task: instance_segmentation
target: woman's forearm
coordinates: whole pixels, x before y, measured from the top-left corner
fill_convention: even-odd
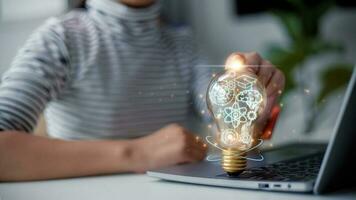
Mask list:
[[[36,180],[62,178],[84,176],[113,173],[126,172],[134,171],[134,165],[135,161],[132,142],[123,140],[124,141],[67,141],[47,138],[16,132],[0,132],[0,181],[15,181]]]

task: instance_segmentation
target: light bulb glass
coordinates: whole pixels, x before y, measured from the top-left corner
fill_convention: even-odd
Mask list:
[[[218,128],[216,139],[217,143],[224,149],[241,151],[245,151],[251,148],[254,143],[256,132],[256,122],[265,109],[266,103],[266,94],[265,89],[258,79],[256,75],[246,70],[242,70],[241,66],[239,66],[237,71],[235,68],[227,68],[225,72],[217,75],[212,80],[208,88],[207,95],[207,101],[208,107],[213,116]]]

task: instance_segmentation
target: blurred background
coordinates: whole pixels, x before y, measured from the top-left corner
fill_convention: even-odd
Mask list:
[[[162,18],[171,25],[177,27],[186,26],[191,27],[200,46],[207,55],[212,65],[221,65],[229,54],[236,51],[257,51],[277,65],[286,74],[287,80],[286,92],[280,101],[283,111],[275,131],[274,140],[267,145],[294,140],[328,140],[330,136],[342,100],[344,89],[356,61],[356,2],[343,0],[263,0],[162,0],[163,10]],[[24,43],[29,34],[49,17],[62,14],[72,9],[82,2],[78,0],[53,0],[49,1],[37,0],[0,0],[0,75],[8,68],[17,51]]]

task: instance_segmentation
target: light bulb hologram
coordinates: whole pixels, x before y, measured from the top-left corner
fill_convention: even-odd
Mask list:
[[[253,123],[258,117],[260,110],[264,108],[264,91],[258,88],[258,82],[256,78],[249,74],[238,75],[234,73],[226,73],[218,77],[218,80],[212,81],[207,97],[210,102],[210,109],[217,120],[223,119],[223,122],[217,122],[220,130],[220,135],[219,139],[225,148],[237,145],[242,148],[238,149],[240,150],[248,149],[252,144],[252,139],[251,132],[253,132]],[[243,146],[239,145],[240,142]]]
[[[247,158],[245,154],[257,146],[253,147],[256,135],[256,122],[265,108],[267,99],[265,89],[258,80],[256,75],[246,70],[228,70],[213,77],[210,83],[207,91],[206,100],[209,110],[213,117],[218,129],[215,139],[218,145],[213,145],[222,151],[223,155],[221,160],[224,170],[228,173],[240,173],[245,167]],[[257,161],[263,160],[262,154],[260,159],[254,159]],[[209,140],[208,143],[213,144]]]

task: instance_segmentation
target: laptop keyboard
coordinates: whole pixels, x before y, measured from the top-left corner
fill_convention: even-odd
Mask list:
[[[256,180],[279,181],[305,181],[312,180],[316,179],[316,177],[319,171],[323,156],[323,154],[317,154],[302,158],[295,159],[288,161],[283,161],[267,165],[263,167],[259,167],[253,168],[248,169],[239,175],[233,178],[239,179]],[[226,173],[224,176],[227,177]]]

